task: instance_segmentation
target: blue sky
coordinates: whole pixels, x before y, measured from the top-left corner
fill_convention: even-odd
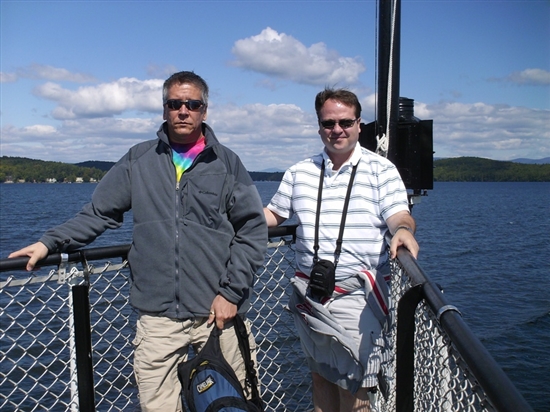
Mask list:
[[[1,155],[75,163],[88,160],[116,161],[135,143],[153,138],[162,120],[161,86],[164,80],[175,71],[192,70],[205,78],[211,88],[208,121],[222,142],[239,154],[248,170],[283,169],[322,149],[313,106],[314,96],[327,85],[348,88],[357,93],[363,105],[362,122],[373,121],[376,96],[376,1],[208,1],[0,1]],[[402,23],[400,95],[415,100],[415,117],[433,120],[435,157],[475,156],[503,160],[525,157],[537,159],[550,156],[550,0],[489,1],[477,0],[402,0]]]

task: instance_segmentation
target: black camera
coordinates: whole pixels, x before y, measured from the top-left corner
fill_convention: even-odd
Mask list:
[[[335,265],[330,261],[321,259],[314,264],[310,274],[309,285],[311,296],[314,298],[319,299],[331,296],[334,291],[335,285]]]

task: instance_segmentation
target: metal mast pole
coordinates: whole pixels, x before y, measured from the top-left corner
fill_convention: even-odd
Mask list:
[[[378,144],[377,152],[385,157],[392,152],[391,148],[395,144],[399,111],[400,41],[400,26],[401,4],[400,0],[379,0],[379,22],[378,45],[378,80],[377,123],[376,134],[379,140],[384,136],[390,141],[384,147]]]

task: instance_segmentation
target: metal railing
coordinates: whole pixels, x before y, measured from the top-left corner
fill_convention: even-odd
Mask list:
[[[65,255],[51,255],[39,264],[43,267],[54,266],[45,276],[23,272],[27,258],[0,260],[0,389],[0,410],[5,411],[140,411],[132,367],[133,339],[137,314],[128,303],[129,271],[125,258],[129,245],[89,249]],[[532,410],[496,363],[461,319],[458,309],[448,304],[440,290],[430,281],[407,251],[402,249],[392,264],[392,291],[394,316],[397,320],[391,328],[391,340],[397,353],[387,368],[394,381],[387,401],[380,397],[379,411],[528,411]],[[312,408],[310,374],[302,354],[292,316],[286,308],[292,289],[289,281],[294,275],[294,225],[270,229],[268,249],[263,267],[259,270],[254,290],[252,308],[249,314],[258,346],[259,371],[266,411],[305,411]]]
[[[396,372],[396,381],[395,402],[388,410],[403,412],[422,411],[488,411],[511,412],[517,411],[528,412],[533,410],[489,353],[463,320],[458,308],[448,303],[440,288],[429,279],[409,252],[400,248],[397,260],[392,261],[392,296],[397,305],[396,315],[397,321],[393,327],[392,339],[396,353],[393,367]]]

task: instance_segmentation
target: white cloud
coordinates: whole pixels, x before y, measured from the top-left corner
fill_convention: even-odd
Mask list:
[[[366,70],[359,57],[344,57],[339,55],[337,51],[329,50],[325,44],[320,42],[307,47],[291,36],[284,33],[280,33],[268,27],[258,35],[236,41],[232,50],[236,60],[232,62],[235,66],[299,83],[315,85],[340,85],[345,86],[357,83],[359,75]]]
[[[95,82],[96,80],[93,76],[83,73],[75,73],[63,68],[58,68],[47,65],[34,64],[27,67],[21,67],[12,73],[0,72],[0,83],[5,83],[9,82],[12,83],[22,78],[31,79],[38,79],[54,81],[59,81],[77,83],[86,83]]]
[[[531,68],[519,72],[515,72],[511,74],[508,78],[508,80],[514,83],[520,84],[531,85],[550,85],[550,71],[545,70],[541,69]]]
[[[0,72],[0,83],[13,83],[17,81],[17,75],[14,73],[12,73]]]
[[[316,127],[316,118],[314,114],[306,111],[293,104],[250,104],[242,106],[229,105],[223,106],[212,106],[209,115],[210,124],[214,130],[219,140],[240,156],[248,170],[258,171],[273,167],[285,169],[300,160],[319,151],[322,146]]]
[[[415,116],[424,119],[434,119],[434,143],[435,157],[475,156],[503,160],[508,160],[520,157],[524,157],[537,159],[550,156],[550,129],[548,125],[550,118],[550,110],[534,109],[504,105],[491,105],[483,103],[468,104],[458,103],[442,103],[433,105],[417,104],[415,108]]]
[[[37,124],[19,128],[5,124],[2,129],[2,154],[73,163],[89,160],[117,161],[133,144],[155,138],[157,130],[162,121],[161,110],[161,81],[144,82],[133,79],[121,79],[114,82],[71,91],[52,83],[46,85],[41,89],[44,95],[60,104],[58,108],[70,109],[74,117],[58,122],[57,126]],[[432,119],[434,123],[434,148],[436,157],[476,156],[502,160],[524,157],[537,159],[550,156],[550,130],[548,126],[550,111],[503,105],[450,103],[427,104],[415,101],[415,116],[424,120]],[[315,112],[311,106],[304,109],[293,104],[274,104],[218,105],[213,102],[209,109],[208,123],[212,126],[219,140],[239,155],[248,170],[257,171],[272,168],[286,169],[296,162],[320,151],[323,147],[317,131]],[[369,123],[374,111],[375,95],[362,95],[363,122]],[[105,117],[91,117],[84,107],[71,108],[70,104],[79,100],[95,107],[96,113],[104,111]],[[149,104],[151,110],[141,116],[132,115],[132,111]],[[122,115],[113,115],[117,110]],[[114,94],[117,98],[106,98]]]
[[[42,136],[54,136],[56,133],[56,128],[50,125],[34,125],[30,126],[21,128],[21,136],[41,137]]]
[[[19,128],[9,125],[2,127],[2,155],[26,157],[36,159],[74,163],[89,160],[117,161],[132,146],[142,141],[155,138],[158,128],[163,118],[159,115],[148,118],[103,118],[68,120],[61,122],[58,127],[47,125],[36,125]]]
[[[58,68],[47,65],[34,64],[26,68],[17,69],[18,76],[27,78],[51,80],[54,81],[62,81],[78,83],[94,82],[95,78],[90,75],[82,73],[75,73],[63,68]]]
[[[529,68],[522,71],[517,71],[512,73],[504,78],[490,78],[489,81],[494,82],[504,82],[513,83],[518,85],[539,86],[546,86],[550,85],[550,71],[542,69],[536,68]]]
[[[153,64],[149,64],[146,69],[147,74],[151,77],[158,78],[167,78],[171,76],[173,74],[179,71],[177,67],[172,65],[160,66]]]
[[[158,112],[162,106],[162,87],[163,81],[158,79],[148,80],[140,80],[133,78],[122,78],[115,81],[92,86],[81,87],[76,90],[67,89],[56,83],[48,82],[39,86],[34,89],[34,94],[42,98],[56,102],[58,106],[52,111],[53,118],[61,120],[74,119],[82,117],[106,117],[120,114],[126,111],[133,110],[149,112]]]
[[[143,140],[150,139],[156,137],[156,132],[162,122],[161,115],[150,118],[101,118],[70,120],[64,121],[60,130],[64,135],[69,136],[73,135],[80,136],[88,136],[108,141],[113,138],[134,138],[138,137]]]

